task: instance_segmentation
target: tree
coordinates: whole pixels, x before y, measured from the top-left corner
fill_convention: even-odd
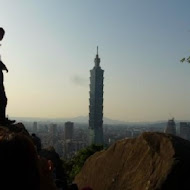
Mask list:
[[[190,55],[188,58],[184,58],[179,61],[183,63],[184,62],[190,63]]]
[[[92,155],[96,152],[99,151],[103,150],[103,146],[99,145],[94,145],[94,144],[80,150],[74,157],[69,160],[65,160],[64,163],[64,167],[68,177],[68,183],[72,183],[72,182],[77,174],[79,173],[83,166],[86,160]]]

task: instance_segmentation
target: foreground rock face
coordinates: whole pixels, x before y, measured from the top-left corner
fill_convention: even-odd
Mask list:
[[[63,166],[62,162],[58,154],[53,147],[49,147],[45,149],[42,149],[39,153],[40,156],[52,161],[55,168],[56,168],[55,172],[56,176],[57,177],[55,178],[60,180],[60,185],[64,188],[62,189],[67,189],[67,185],[66,176]]]
[[[28,132],[23,124],[24,123],[14,123],[16,124],[12,124],[7,126],[0,126],[0,127],[9,129],[11,131],[15,133],[22,133],[28,136],[30,136]]]
[[[135,139],[127,139],[121,140],[112,145],[109,149],[96,153],[87,160],[80,173],[76,176],[75,181],[78,185],[79,189],[85,186],[89,186],[93,188],[93,190],[190,190],[190,141],[187,141],[175,136],[168,135],[163,133],[153,133],[147,132]]]

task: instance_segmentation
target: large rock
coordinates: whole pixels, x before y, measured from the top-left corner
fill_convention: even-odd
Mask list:
[[[93,190],[190,190],[190,141],[184,140],[178,137],[161,133],[155,133],[147,132],[134,139],[126,139],[118,141],[105,151],[98,152],[91,156],[85,163],[80,173],[76,176],[75,181],[78,185],[79,189],[85,186],[89,186],[93,188]]]
[[[0,125],[1,128],[6,128],[10,130],[11,132],[18,133],[22,133],[28,136],[30,136],[28,132],[23,124],[24,123],[14,123],[16,124],[11,124],[6,126]]]

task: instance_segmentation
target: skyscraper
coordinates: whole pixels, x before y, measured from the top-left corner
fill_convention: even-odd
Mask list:
[[[94,61],[95,64],[92,70],[90,70],[90,95],[89,104],[90,102],[89,111],[89,143],[92,144],[102,145],[104,144],[103,131],[103,82],[104,76],[103,78],[104,70],[101,69],[100,64],[100,59],[98,53],[98,46],[97,48],[97,53],[95,58]]]
[[[166,127],[165,132],[165,133],[172,134],[172,135],[176,135],[176,125],[173,117],[170,121],[169,119]]]
[[[73,138],[74,124],[73,122],[66,122],[65,125],[65,131],[64,129],[65,136],[65,140],[70,139],[72,140]]]
[[[49,128],[49,131],[52,136],[57,136],[57,124],[51,124]]]
[[[186,140],[190,140],[190,123],[188,122],[180,122],[180,137],[186,139]]]
[[[33,132],[36,133],[38,129],[37,126],[38,125],[37,122],[33,122]]]

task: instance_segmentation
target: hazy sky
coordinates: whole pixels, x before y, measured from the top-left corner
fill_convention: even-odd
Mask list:
[[[86,0],[0,0],[0,25],[6,29],[6,35],[2,42],[1,53],[2,59],[9,69],[9,74],[5,73],[5,86],[8,99],[7,114],[11,117],[15,116],[38,117],[73,117],[81,115],[88,115],[89,97],[89,70],[93,68],[97,44],[99,47],[99,53],[101,60],[101,67],[105,70],[104,93],[104,116],[114,119],[126,121],[147,121],[166,120],[171,117],[178,119],[190,119],[190,64],[181,64],[179,60],[184,57],[190,55],[190,0]]]

